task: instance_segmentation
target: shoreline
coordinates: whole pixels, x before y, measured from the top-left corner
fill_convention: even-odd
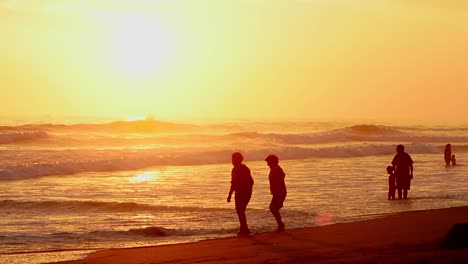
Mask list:
[[[300,263],[408,263],[416,262],[431,263],[465,263],[468,258],[468,249],[450,250],[443,250],[439,247],[445,236],[455,223],[468,223],[468,206],[403,212],[367,220],[288,230],[281,233],[261,233],[245,237],[231,237],[203,240],[197,242],[156,246],[103,250],[92,253],[80,260],[53,262],[55,264],[77,264],[124,263],[128,264],[147,263]]]

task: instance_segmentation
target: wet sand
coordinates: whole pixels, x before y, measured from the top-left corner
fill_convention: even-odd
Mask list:
[[[290,230],[280,233],[264,233],[243,237],[235,237],[207,240],[193,243],[139,248],[105,250],[92,253],[82,260],[59,262],[63,264],[73,264],[168,263],[298,263],[468,263],[468,249],[443,250],[439,247],[445,236],[455,223],[468,223],[468,206],[445,209],[405,212],[370,220]]]

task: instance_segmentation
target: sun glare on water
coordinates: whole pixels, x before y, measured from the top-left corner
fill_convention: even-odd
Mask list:
[[[159,174],[159,172],[157,171],[147,171],[142,173],[141,173],[134,176],[135,177],[130,178],[130,182],[138,183],[139,182],[149,182],[155,180]]]

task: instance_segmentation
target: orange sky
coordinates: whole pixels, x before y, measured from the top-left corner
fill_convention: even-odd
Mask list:
[[[236,119],[259,120],[341,120],[354,119],[384,121],[464,121],[468,115],[465,105],[468,99],[468,4],[463,1],[444,1],[362,0],[287,0],[191,1],[141,0],[0,0],[0,84],[2,105],[0,116],[27,116],[38,115],[61,116],[102,116],[125,117],[150,114],[164,120],[231,120]]]

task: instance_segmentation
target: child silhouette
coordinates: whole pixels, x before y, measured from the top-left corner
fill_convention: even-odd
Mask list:
[[[391,166],[389,166],[385,169],[387,169],[387,173],[389,174],[388,181],[389,186],[388,195],[388,200],[395,200],[396,184],[396,177],[393,171],[393,167]]]

